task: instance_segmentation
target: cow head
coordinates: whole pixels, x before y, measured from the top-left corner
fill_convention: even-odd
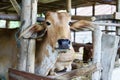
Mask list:
[[[82,29],[86,28],[91,30],[93,28],[88,26],[91,26],[91,23],[88,21],[83,20],[79,21],[76,22],[71,25],[71,28],[69,24],[69,23],[71,19],[71,17],[68,13],[64,12],[59,12],[61,13],[55,12],[47,12],[45,16],[45,20],[42,26],[38,25],[33,25],[24,31],[23,32],[20,36],[20,37],[23,36],[25,38],[32,38],[34,37],[30,37],[35,33],[38,33],[42,31],[43,31],[44,34],[46,31],[46,35],[51,46],[55,49],[70,49],[71,42],[70,37],[70,29],[77,31]]]
[[[61,49],[68,49],[70,45],[71,41],[70,40],[70,28],[69,24],[70,20],[70,15],[66,13],[59,13],[53,12],[49,12],[46,14],[45,21],[45,25],[47,29],[47,36],[50,42],[49,42],[53,47]],[[58,43],[58,47],[56,46]]]
[[[70,15],[68,13],[64,12],[59,13],[57,12],[47,12],[45,16],[45,20],[42,26],[33,25],[33,26],[25,30],[21,35],[22,36],[25,38],[32,38],[31,36],[35,33],[37,33],[43,30],[47,31],[46,32],[46,35],[45,35],[47,38],[49,42],[49,43],[53,48],[58,49],[70,49],[71,42],[70,37],[70,28],[69,23],[71,19]]]

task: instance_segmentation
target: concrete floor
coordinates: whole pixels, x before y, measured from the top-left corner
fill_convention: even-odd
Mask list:
[[[116,68],[113,70],[112,76],[112,80],[120,80],[120,67]]]
[[[120,58],[119,61],[119,67],[116,67],[113,71],[112,75],[112,79],[110,80],[120,80]]]

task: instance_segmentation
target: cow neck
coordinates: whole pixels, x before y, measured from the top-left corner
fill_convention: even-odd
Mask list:
[[[47,36],[46,34],[46,38],[45,36],[43,40],[38,42],[37,40],[37,51],[38,49],[37,53],[38,55],[36,57],[36,67],[35,71],[37,74],[46,75],[47,75],[49,71],[54,65],[57,59],[58,52],[52,49],[54,48],[50,45],[49,40]],[[45,70],[49,70],[47,72],[43,71]]]
[[[36,57],[38,57],[42,59],[43,58],[42,55],[44,55],[45,54],[46,56],[49,56],[49,50],[48,49],[50,49],[54,53],[55,51],[54,47],[50,43],[48,38],[48,35],[46,35],[42,38],[42,40],[39,41],[38,40],[36,41],[36,51],[37,51]],[[49,46],[49,48],[46,47]],[[51,47],[51,48],[50,48]]]

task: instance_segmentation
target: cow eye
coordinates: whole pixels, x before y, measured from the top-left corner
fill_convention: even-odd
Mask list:
[[[72,24],[72,22],[67,23],[71,26]]]
[[[52,24],[51,23],[47,21],[46,23],[48,26]]]

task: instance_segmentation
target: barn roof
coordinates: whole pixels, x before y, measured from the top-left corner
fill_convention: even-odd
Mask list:
[[[44,11],[49,11],[53,10],[54,11],[64,9],[66,9],[67,5],[67,0],[38,0],[38,12],[40,13]],[[72,0],[72,8],[84,6],[89,6],[95,4],[99,5],[100,4],[109,4],[116,5],[117,1],[118,0]],[[0,12],[5,13],[16,13],[16,12],[12,5],[10,1],[12,0],[1,0],[0,3]],[[16,0],[21,7],[22,3],[21,5],[22,1],[23,0]]]

